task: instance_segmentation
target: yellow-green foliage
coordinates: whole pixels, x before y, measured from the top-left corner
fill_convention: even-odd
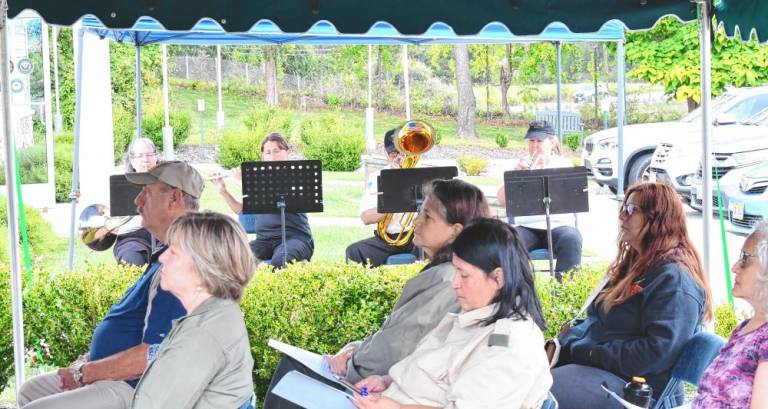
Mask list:
[[[722,304],[715,307],[715,333],[725,339],[728,339],[739,323],[748,317],[742,313],[740,318],[730,304]]]
[[[463,155],[458,158],[460,168],[464,172],[469,176],[477,176],[486,170],[488,165],[488,161],[484,158],[476,156],[470,155]]]

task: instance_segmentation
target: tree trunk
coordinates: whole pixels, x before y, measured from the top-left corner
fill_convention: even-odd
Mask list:
[[[278,93],[277,70],[277,47],[268,47],[265,57],[265,67],[266,99],[267,106],[278,106]]]
[[[687,97],[687,104],[688,112],[690,112],[699,107],[700,104],[693,99],[694,98],[689,97],[688,99]]]
[[[468,48],[466,44],[454,45],[454,55],[456,62],[457,89],[458,93],[457,110],[457,130],[459,139],[474,139],[478,138],[475,129],[476,100],[473,91],[469,67],[469,57]]]
[[[511,120],[511,116],[507,97],[509,88],[511,84],[512,80],[511,46],[510,44],[506,44],[506,68],[504,64],[500,68],[500,83],[502,114]]]
[[[486,99],[486,119],[489,120],[491,119],[490,100],[490,64],[489,57],[490,49],[488,45],[485,45],[485,67],[486,73],[485,77]]]

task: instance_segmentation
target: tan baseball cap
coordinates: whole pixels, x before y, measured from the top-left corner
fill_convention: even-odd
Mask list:
[[[185,162],[179,161],[168,161],[160,164],[147,172],[131,173],[125,174],[128,181],[137,185],[146,185],[158,182],[162,182],[170,186],[177,188],[190,195],[199,199],[204,188],[204,180],[200,174],[191,166]]]

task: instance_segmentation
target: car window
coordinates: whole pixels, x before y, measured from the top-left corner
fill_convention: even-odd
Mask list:
[[[722,108],[725,104],[737,97],[733,94],[725,93],[717,97],[712,101],[712,106],[711,111],[716,115]],[[696,120],[700,120],[701,116],[701,108],[697,108],[692,111],[679,120],[682,122],[692,122]]]
[[[768,94],[762,94],[747,98],[737,103],[727,111],[727,113],[734,116],[737,121],[741,122],[760,112],[768,106]]]

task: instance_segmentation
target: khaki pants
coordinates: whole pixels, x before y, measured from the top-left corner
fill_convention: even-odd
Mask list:
[[[71,391],[63,391],[59,386],[59,378],[56,371],[31,378],[23,384],[19,391],[17,399],[19,408],[28,409],[124,409],[130,408],[134,390],[130,385],[122,381],[99,381]]]

